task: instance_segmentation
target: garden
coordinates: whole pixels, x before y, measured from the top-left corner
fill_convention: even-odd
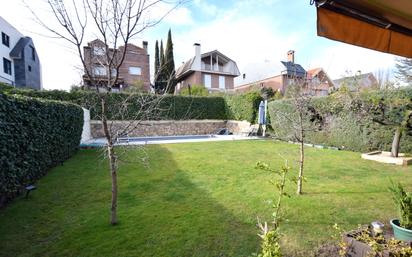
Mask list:
[[[360,152],[393,149],[394,134],[399,144],[395,147],[398,152],[412,152],[410,116],[412,90],[408,88],[364,92],[358,93],[338,92],[326,97],[316,97],[296,102],[297,97],[271,101],[269,107],[271,129],[268,133],[273,138],[249,141],[194,143],[147,146],[143,148],[116,146],[117,202],[116,224],[110,225],[110,204],[113,199],[111,172],[106,151],[102,148],[78,150],[83,122],[81,106],[90,109],[92,118],[97,119],[101,115],[96,94],[88,92],[32,91],[11,89],[6,87],[0,95],[0,107],[1,133],[0,207],[0,256],[281,256],[276,253],[280,249],[284,256],[308,256],[324,251],[325,247],[344,250],[347,244],[340,242],[340,235],[374,221],[384,222],[385,230],[391,229],[390,219],[401,218],[399,225],[409,227],[412,208],[411,197],[400,188],[390,184],[400,181],[405,189],[411,188],[412,167],[390,165],[361,159]],[[157,113],[151,112],[139,119],[231,119],[257,122],[257,106],[262,98],[258,91],[239,95],[197,97],[191,96],[145,96],[164,106]],[[109,119],[129,119],[136,113],[143,99],[141,95],[127,94],[114,94],[106,99],[111,108],[106,114]],[[399,249],[399,245],[369,236],[369,230],[359,230],[353,238],[360,242]],[[37,189],[26,198],[24,187],[34,183]],[[128,113],[118,111],[126,101]],[[270,255],[256,255],[265,249]],[[300,128],[294,122],[300,118]],[[284,174],[283,180],[275,174]]]
[[[154,145],[147,148],[150,158],[148,167],[133,161],[139,150],[127,149],[128,163],[123,163],[119,171],[119,224],[110,227],[108,220],[108,204],[110,200],[110,180],[107,162],[102,160],[100,150],[81,150],[63,164],[54,168],[36,184],[38,188],[27,200],[22,196],[16,199],[0,212],[0,240],[1,256],[248,256],[259,251],[259,239],[256,224],[258,216],[261,220],[269,220],[272,210],[270,201],[275,193],[269,181],[273,175],[255,168],[256,160],[262,160],[275,167],[282,165],[285,158],[289,159],[292,169],[290,176],[294,175],[297,165],[294,161],[298,150],[297,145],[280,142],[263,140],[249,141],[177,144],[173,145]],[[292,196],[284,198],[283,220],[280,230],[285,254],[306,256],[321,244],[329,242],[334,232],[333,225],[337,223],[346,230],[354,229],[360,224],[367,224],[374,220],[385,222],[387,227],[390,219],[397,216],[396,209],[388,190],[389,180],[402,181],[407,188],[412,188],[412,168],[381,164],[361,159],[357,152],[307,148],[307,173],[304,194],[298,197],[294,196],[295,187],[287,185],[286,190]]]

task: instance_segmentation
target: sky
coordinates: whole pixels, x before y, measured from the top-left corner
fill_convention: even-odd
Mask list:
[[[142,41],[148,41],[151,66],[151,73],[153,73],[154,49],[155,41],[163,39],[166,43],[168,29],[171,29],[174,46],[175,67],[179,66],[185,61],[194,56],[194,43],[201,43],[202,53],[216,49],[236,62],[240,71],[254,63],[259,63],[267,61],[278,62],[286,59],[286,51],[295,50],[295,62],[300,64],[306,69],[321,67],[327,72],[332,79],[338,79],[349,73],[355,74],[359,70],[363,73],[381,70],[388,71],[393,70],[395,56],[334,41],[317,36],[316,29],[316,8],[310,5],[308,0],[224,0],[192,0],[186,2],[168,14],[159,24],[144,31],[135,37],[131,42],[141,47]],[[28,36],[32,37],[41,61],[43,88],[69,90],[72,85],[78,85],[81,80],[80,60],[75,50],[70,44],[59,38],[51,37],[47,30],[36,23],[33,15],[22,0],[0,0],[0,15],[22,33]],[[28,5],[50,26],[58,28],[56,21],[45,4],[45,0],[25,0]],[[168,12],[171,8],[170,1],[157,5],[146,14],[149,19],[154,19]],[[93,33],[88,33],[86,41],[94,39]]]

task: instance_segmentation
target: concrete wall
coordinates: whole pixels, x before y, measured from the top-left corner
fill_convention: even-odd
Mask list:
[[[111,131],[113,132],[122,130],[127,126],[135,128],[127,134],[132,137],[145,136],[163,136],[186,135],[201,135],[212,134],[221,128],[227,128],[234,134],[244,134],[248,133],[250,127],[250,123],[245,121],[236,121],[214,120],[191,120],[179,121],[168,120],[164,121],[145,121],[130,126],[131,121],[110,121]],[[100,121],[92,120],[90,122],[91,134],[93,138],[99,138],[104,136],[102,125]]]

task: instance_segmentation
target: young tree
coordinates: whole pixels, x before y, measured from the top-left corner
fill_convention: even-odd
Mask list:
[[[91,85],[95,90],[100,102],[100,117],[107,142],[106,151],[108,158],[112,184],[111,189],[112,194],[110,224],[117,224],[117,198],[118,192],[117,179],[119,155],[115,143],[119,137],[136,126],[158,107],[159,99],[154,97],[143,94],[138,95],[140,106],[139,110],[133,110],[137,118],[120,129],[109,122],[108,101],[113,90],[118,84],[120,67],[124,61],[128,46],[131,40],[145,30],[158,24],[170,11],[178,6],[183,1],[176,1],[168,12],[153,20],[145,15],[160,4],[161,0],[148,1],[142,0],[84,0],[80,1],[58,0],[47,0],[46,2],[57,23],[54,27],[50,21],[42,20],[35,10],[28,5],[37,22],[54,35],[69,42],[74,48],[81,62],[85,75]],[[93,35],[103,42],[101,49],[96,49],[100,52],[99,63],[105,70],[102,76],[96,76],[94,70],[88,63],[83,53],[83,44],[86,37]],[[123,116],[128,110],[128,96],[119,108],[120,112],[116,116]],[[120,44],[124,47],[119,48]]]
[[[312,106],[312,101],[313,95],[312,88],[315,86],[303,79],[297,78],[288,86],[284,101],[289,104],[283,105],[279,108],[275,108],[274,113],[277,117],[272,120],[272,126],[275,132],[281,138],[288,138],[293,141],[299,143],[299,171],[297,179],[297,195],[302,194],[302,191],[304,176],[305,150],[304,145],[306,141],[306,137],[307,133],[317,130],[319,124],[321,119],[317,114],[315,109]]]
[[[283,256],[280,245],[280,238],[279,227],[282,220],[281,214],[282,208],[282,200],[284,196],[289,196],[286,192],[287,175],[290,170],[290,168],[287,161],[285,159],[285,164],[279,170],[271,168],[269,165],[263,162],[258,162],[256,165],[256,169],[266,171],[271,173],[278,177],[278,179],[271,179],[270,182],[274,187],[274,190],[277,191],[277,198],[273,199],[273,203],[272,207],[273,209],[271,226],[267,222],[261,223],[258,217],[258,226],[260,230],[261,234],[257,234],[262,238],[261,248],[261,252],[256,256],[261,257],[279,257]]]
[[[395,77],[404,82],[404,83],[411,84],[412,82],[412,58],[398,58],[396,59],[395,68],[396,68],[395,73]]]
[[[165,54],[165,76],[171,80],[169,83],[170,86],[166,89],[167,93],[172,94],[174,93],[176,84],[175,81],[175,67],[173,49],[173,45],[171,33],[171,31],[169,28]]]

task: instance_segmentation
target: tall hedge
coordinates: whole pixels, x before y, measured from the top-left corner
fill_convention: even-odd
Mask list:
[[[128,93],[114,93],[109,95],[108,100],[108,118],[118,120],[136,118],[136,114],[141,106],[140,102],[143,97],[146,101],[150,98],[160,98],[159,103],[158,110],[146,116],[145,119],[162,120],[180,120],[197,119],[246,120],[253,123],[256,122],[259,103],[262,99],[258,92],[250,92],[245,94],[241,94],[221,96],[192,96],[170,95],[163,96],[151,95],[144,96],[138,95],[131,95]],[[100,106],[99,98],[95,92],[89,91],[82,91],[68,92],[57,90],[41,91],[12,89],[5,92],[9,94],[14,94],[63,101],[68,101],[74,103],[91,110],[91,118],[97,120],[101,109]],[[119,109],[125,100],[127,99],[128,110],[127,114],[119,112]]]
[[[108,108],[107,118],[113,120],[129,120],[134,119],[157,120],[178,120],[201,119],[226,119],[225,105],[223,97],[193,97],[168,95],[164,96],[150,95],[131,95],[124,93],[117,93],[111,94],[107,97]],[[101,107],[98,96],[95,94],[83,99],[83,106],[91,110],[91,118],[97,120],[101,111]],[[149,106],[150,111],[141,111],[142,106]],[[124,109],[126,103],[127,110]]]
[[[81,107],[70,103],[44,100],[18,96],[10,96],[0,93],[0,202],[0,206],[19,192],[26,185],[33,182],[45,174],[48,169],[60,163],[68,158],[78,149],[82,132],[83,120],[83,113]]]
[[[375,150],[385,150],[390,151],[394,133],[393,129],[375,122],[376,115],[382,115],[381,113],[371,112],[365,112],[365,106],[373,104],[377,106],[384,105],[384,102],[395,102],[401,99],[412,99],[412,88],[406,88],[395,91],[392,95],[396,97],[390,101],[382,101],[385,92],[379,91],[366,92],[354,97],[350,95],[341,93],[334,94],[327,97],[319,97],[312,99],[311,105],[316,115],[316,122],[322,126],[318,130],[306,133],[306,139],[308,143],[320,144],[338,147],[349,150],[365,152]],[[290,126],[284,125],[285,120],[279,121],[276,117],[276,112],[289,107],[291,101],[285,100],[279,100],[269,103],[269,113],[274,133],[281,139],[288,139],[293,131],[284,129]],[[401,139],[400,147],[402,152],[412,153],[412,140],[411,131],[406,131]],[[352,97],[353,99],[347,100]]]
[[[226,111],[227,119],[236,120],[244,120],[248,121],[252,123],[256,123],[258,116],[258,111],[260,103],[263,99],[259,93],[253,91],[244,94],[228,95],[224,96],[225,101],[226,105]]]

